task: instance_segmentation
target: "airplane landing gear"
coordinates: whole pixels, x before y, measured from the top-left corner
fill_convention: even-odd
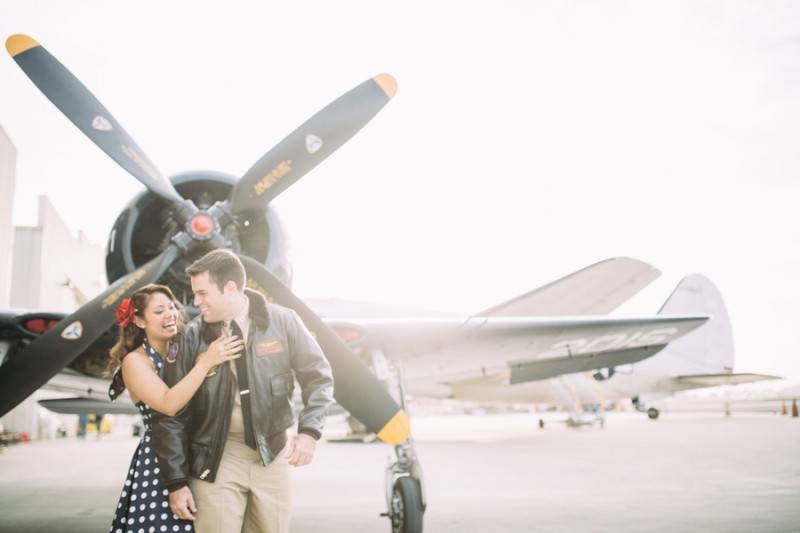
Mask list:
[[[423,516],[426,509],[426,501],[422,469],[414,448],[413,440],[410,436],[404,443],[395,446],[396,461],[387,467],[386,476],[386,490],[387,512],[380,514],[389,518],[391,523],[392,533],[423,533]],[[402,408],[406,411],[405,391],[403,381],[402,368],[399,364],[396,368],[399,397],[399,402]]]
[[[423,516],[426,506],[421,469],[414,451],[413,444],[410,440],[403,444],[396,446],[397,460],[387,468],[386,482],[387,512],[381,515],[390,518],[392,533],[423,533]]]
[[[422,532],[422,507],[420,497],[421,493],[418,484],[413,478],[406,476],[398,479],[393,493],[391,505],[392,509],[392,532],[397,533]]]
[[[631,399],[634,407],[637,411],[646,413],[649,419],[654,420],[658,419],[660,414],[659,410],[653,407],[647,408],[638,396]]]

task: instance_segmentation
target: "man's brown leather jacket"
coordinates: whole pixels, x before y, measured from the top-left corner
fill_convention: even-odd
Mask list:
[[[250,326],[245,356],[247,366],[253,428],[257,449],[264,465],[269,464],[286,444],[286,431],[295,421],[292,409],[292,398],[295,376],[301,387],[304,407],[299,416],[298,432],[306,433],[318,439],[322,431],[325,412],[333,400],[333,380],[330,366],[317,343],[294,311],[268,302],[260,293],[246,289],[250,304],[249,309]],[[216,367],[216,374],[206,378],[188,405],[172,418],[153,411],[153,443],[158,457],[161,477],[168,489],[175,490],[185,485],[190,476],[213,482],[220,463],[229,428],[237,385],[228,364]],[[180,348],[175,363],[165,362],[164,380],[170,388],[191,370],[198,354],[204,352],[220,333],[222,323],[206,324],[199,315],[187,324],[180,337]]]

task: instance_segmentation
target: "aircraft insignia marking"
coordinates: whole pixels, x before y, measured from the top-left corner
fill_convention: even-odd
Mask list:
[[[67,340],[75,340],[79,339],[82,335],[83,329],[82,325],[80,321],[75,321],[66,327],[61,333],[61,337]]]
[[[115,304],[118,299],[119,299],[132,287],[147,274],[147,270],[143,268],[133,273],[129,278],[128,278],[114,291],[104,299],[101,305],[101,309],[105,309]]]
[[[291,171],[292,160],[286,160],[279,163],[268,173],[255,184],[255,191],[258,196],[260,196],[276,183],[284,176]]]
[[[548,351],[539,355],[540,358],[557,357],[585,354],[594,352],[609,351],[661,344],[665,344],[678,332],[677,328],[669,327],[643,331],[636,331],[629,336],[625,334],[611,334],[589,339],[579,338],[555,342]]]
[[[125,145],[121,145],[122,151],[140,168],[150,177],[161,182],[167,182],[166,178],[160,175],[156,169],[145,160],[145,158],[134,149]]]
[[[99,115],[94,117],[91,124],[92,128],[99,131],[110,131],[113,129],[111,123],[104,117]]]
[[[309,154],[313,154],[317,152],[324,144],[321,138],[313,134],[307,134],[305,138],[306,149]]]

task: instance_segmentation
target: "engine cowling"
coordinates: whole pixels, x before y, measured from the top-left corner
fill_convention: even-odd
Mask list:
[[[185,229],[180,226],[172,212],[174,208],[158,196],[148,191],[144,191],[131,200],[115,221],[108,239],[106,251],[106,271],[109,284],[138,268],[160,253],[177,233]],[[288,241],[284,227],[275,209],[269,205],[262,210],[254,210],[235,214],[221,231],[233,251],[249,256],[262,263],[286,284],[291,285],[292,271],[288,253]],[[201,210],[207,209],[217,202],[227,200],[237,179],[232,176],[212,171],[190,171],[175,175],[169,179],[182,197],[192,201]],[[184,272],[190,263],[212,249],[210,245],[206,247],[200,246],[185,257],[173,264],[159,282],[169,285],[181,303],[191,304],[192,296],[188,279]]]

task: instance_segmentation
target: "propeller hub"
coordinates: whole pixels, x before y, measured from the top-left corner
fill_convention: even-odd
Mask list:
[[[205,213],[201,212],[194,215],[189,221],[188,228],[192,235],[194,237],[201,240],[205,240],[211,238],[216,226],[215,221],[212,217]]]

